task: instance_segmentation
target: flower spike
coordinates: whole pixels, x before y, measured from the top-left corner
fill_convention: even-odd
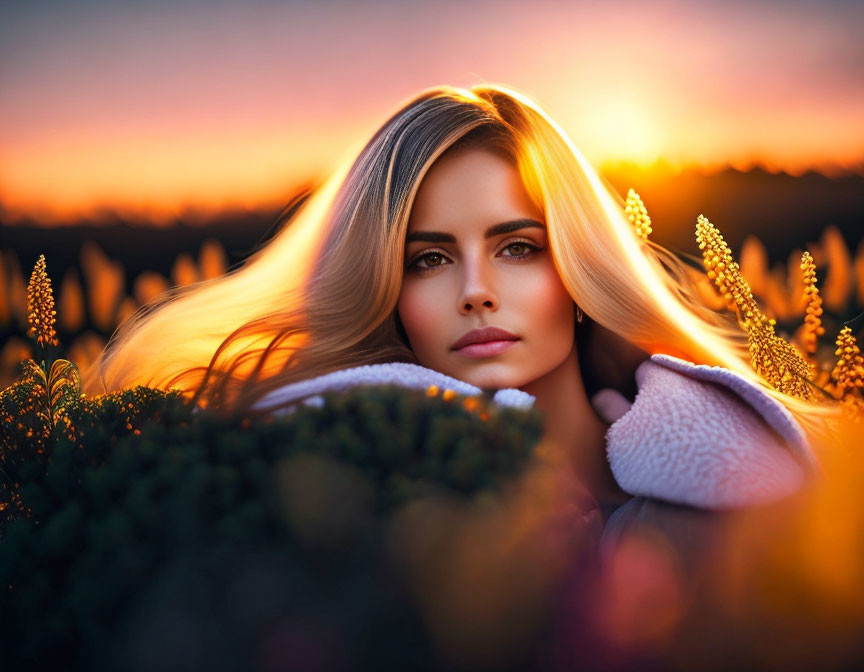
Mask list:
[[[708,276],[715,284],[730,310],[737,311],[739,323],[746,332],[751,362],[756,372],[774,388],[784,393],[811,401],[815,400],[815,394],[812,384],[812,371],[807,361],[795,347],[776,334],[774,330],[775,320],[763,314],[756,303],[749,285],[743,277],[720,231],[706,218],[700,214],[697,219],[696,238],[703,255],[703,261]]]
[[[822,302],[816,282],[815,264],[809,252],[805,251],[802,256],[800,267],[804,274],[804,278],[806,305],[805,325],[802,334],[802,340],[806,353],[812,356],[816,353],[818,337],[825,334],[825,330],[821,323],[822,307]]]
[[[42,254],[37,261],[30,278],[27,290],[28,313],[27,317],[29,325],[28,335],[34,338],[43,348],[49,345],[58,346],[58,342],[54,328],[56,312],[54,308],[54,301],[50,278],[47,274],[44,254]]]
[[[652,231],[650,224],[651,220],[647,213],[646,207],[638,194],[634,189],[630,188],[627,195],[625,206],[625,214],[633,226],[635,231],[643,240],[647,240],[648,236]]]

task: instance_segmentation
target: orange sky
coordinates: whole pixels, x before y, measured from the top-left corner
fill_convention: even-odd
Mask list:
[[[90,1],[74,3],[47,2],[0,10],[0,201],[11,217],[24,212],[45,220],[73,217],[102,206],[168,216],[190,206],[209,208],[283,203],[298,182],[317,177],[418,90],[437,84],[507,83],[532,96],[551,113],[595,165],[622,159],[647,164],[659,158],[681,165],[749,167],[755,163],[792,172],[864,165],[864,8],[857,2],[744,2],[574,3],[551,0],[540,2],[333,2],[111,3]]]

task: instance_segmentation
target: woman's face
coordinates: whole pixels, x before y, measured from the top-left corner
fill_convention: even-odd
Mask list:
[[[574,347],[574,305],[556,270],[550,253],[543,215],[532,204],[515,167],[497,154],[483,148],[458,148],[439,157],[422,180],[412,208],[405,248],[406,268],[397,310],[419,364],[483,388],[523,387],[550,372],[563,363]],[[459,348],[459,341],[471,331],[489,327],[505,330],[509,335],[480,334],[480,343]]]

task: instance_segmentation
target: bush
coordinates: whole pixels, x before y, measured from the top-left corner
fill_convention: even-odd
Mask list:
[[[6,516],[0,530],[0,585],[6,587],[0,618],[5,663],[10,667],[39,664],[76,669],[273,669],[286,660],[298,669],[319,668],[429,669],[436,666],[416,612],[387,557],[387,522],[407,502],[434,493],[469,499],[498,489],[525,465],[542,430],[539,412],[494,408],[487,415],[469,411],[460,397],[446,400],[392,385],[325,395],[325,404],[255,423],[227,420],[207,411],[195,413],[179,395],[140,388],[91,401],[72,403],[39,454],[32,443],[4,444],[3,463],[14,472],[14,480],[6,479]]]

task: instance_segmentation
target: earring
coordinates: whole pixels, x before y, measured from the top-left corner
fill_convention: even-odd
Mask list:
[[[577,303],[576,308],[576,312],[577,322],[581,324],[583,317],[583,312],[581,308]]]

